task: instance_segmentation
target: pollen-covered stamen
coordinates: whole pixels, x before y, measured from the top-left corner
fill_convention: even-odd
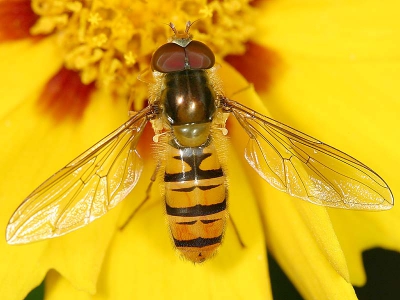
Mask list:
[[[30,31],[32,35],[45,34],[56,34],[60,47],[64,53],[64,62],[67,69],[78,71],[84,84],[95,82],[97,86],[107,86],[116,94],[126,96],[134,86],[145,90],[146,86],[136,80],[139,74],[148,68],[153,51],[165,42],[171,34],[171,29],[164,24],[172,22],[176,25],[175,35],[186,28],[186,35],[191,34],[209,46],[220,58],[229,53],[241,53],[244,49],[243,44],[249,37],[252,30],[251,21],[254,15],[253,10],[245,0],[225,1],[208,1],[207,4],[174,0],[160,3],[156,1],[137,1],[133,2],[122,0],[113,1],[109,0],[32,0],[32,9],[40,17]],[[185,27],[184,23],[189,20],[198,20],[193,24],[188,22]],[[138,96],[146,93],[138,92]]]

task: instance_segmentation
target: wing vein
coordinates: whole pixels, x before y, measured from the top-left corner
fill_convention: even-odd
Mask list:
[[[384,180],[370,168],[351,156],[312,137],[297,130],[258,113],[243,105],[223,97],[222,102],[223,112],[232,112],[250,138],[250,142],[246,145],[245,158],[261,177],[276,188],[288,192],[292,195],[317,204],[348,209],[385,210],[393,206],[393,196],[390,189]]]

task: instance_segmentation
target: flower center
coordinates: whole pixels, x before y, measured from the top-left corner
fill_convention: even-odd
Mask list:
[[[220,58],[228,54],[238,54],[244,52],[244,43],[249,37],[253,30],[251,21],[254,17],[254,9],[248,4],[249,0],[209,1],[182,1],[176,0],[162,1],[106,0],[32,0],[32,9],[41,17],[31,29],[32,35],[43,34],[55,34],[63,52],[65,67],[80,73],[81,79],[84,84],[96,82],[97,86],[109,87],[113,93],[126,97],[136,84],[138,75],[149,67],[150,58],[155,49],[166,42],[171,33],[170,28],[164,24],[171,22],[179,29],[184,29],[186,21],[198,21],[192,26],[191,31],[195,39],[202,41],[210,46]]]

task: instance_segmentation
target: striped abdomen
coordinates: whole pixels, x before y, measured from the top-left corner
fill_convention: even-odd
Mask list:
[[[188,259],[194,262],[201,262],[213,255],[221,243],[227,216],[226,207],[227,195],[225,175],[219,161],[214,144],[210,142],[203,146],[179,149],[168,144],[164,179],[165,183],[165,192],[166,210],[173,239],[176,247]]]

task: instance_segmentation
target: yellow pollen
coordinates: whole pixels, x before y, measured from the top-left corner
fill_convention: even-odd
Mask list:
[[[124,57],[125,61],[128,66],[131,66],[135,64],[137,60],[135,55],[131,52],[133,51],[129,51],[128,53],[124,55]]]
[[[200,15],[201,14],[203,18],[211,18],[213,15],[213,9],[211,7],[207,6],[205,6],[205,7],[199,10]]]
[[[107,42],[107,36],[103,33],[100,34],[92,37],[92,41],[95,46],[100,48],[102,46]]]
[[[90,13],[88,20],[88,21],[91,25],[98,26],[100,22],[101,20],[102,22],[102,19],[98,12],[94,13]]]
[[[236,54],[243,53],[245,49],[244,44],[252,34],[255,11],[249,4],[249,0],[227,0],[223,1],[213,0],[208,1],[202,0],[141,1],[129,0],[31,0],[32,6],[35,13],[41,17],[31,29],[32,35],[43,34],[52,34],[57,35],[57,39],[63,52],[65,67],[80,73],[82,81],[85,85],[96,81],[96,86],[107,86],[115,95],[127,98],[133,88],[138,98],[146,94],[139,89],[146,90],[146,85],[137,80],[138,75],[149,68],[151,55],[160,46],[165,43],[172,34],[171,30],[166,24],[173,22],[178,30],[183,30],[187,21],[197,21],[190,29],[195,39],[199,40],[209,45],[219,59],[228,54]],[[136,100],[140,103],[144,102],[142,98]]]

